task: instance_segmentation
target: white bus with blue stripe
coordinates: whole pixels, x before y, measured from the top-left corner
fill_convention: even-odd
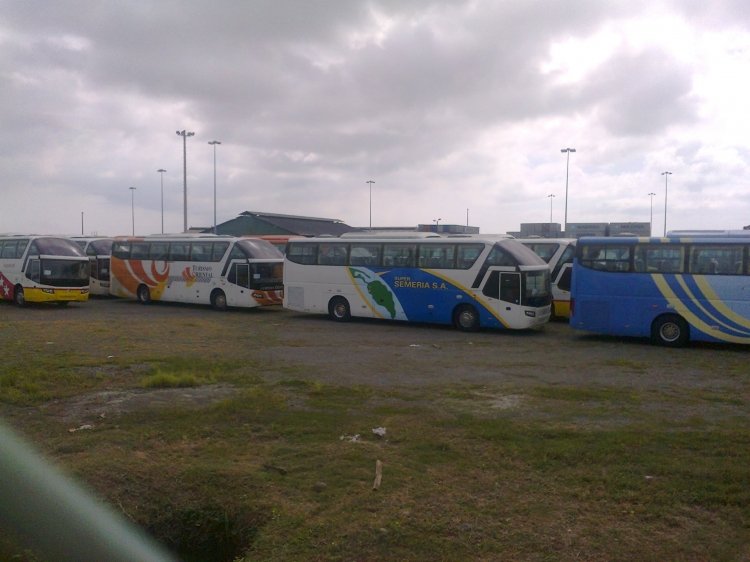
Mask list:
[[[408,237],[347,236],[343,238],[316,238],[289,240],[284,267],[284,307],[296,311],[327,314],[335,320],[344,321],[357,317],[456,325],[461,330],[471,331],[483,328],[527,329],[540,326],[549,320],[551,296],[548,265],[533,252],[513,239],[475,236],[414,238]]]

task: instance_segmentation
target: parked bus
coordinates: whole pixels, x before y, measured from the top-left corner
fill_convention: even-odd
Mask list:
[[[570,297],[571,279],[573,260],[575,255],[576,239],[572,238],[559,239],[529,238],[527,239],[516,239],[537,253],[549,266],[551,271],[552,313],[552,318],[563,318],[568,319],[570,315]]]
[[[283,255],[265,240],[205,234],[201,235],[156,235],[144,237],[116,237],[112,247],[110,293],[115,296],[136,299],[144,304],[159,301],[206,304],[220,310],[230,307],[250,307],[281,304],[283,292],[282,279]]]
[[[51,302],[64,305],[72,301],[79,302],[87,300],[89,295],[89,260],[78,245],[68,239],[49,236],[14,236],[0,236],[0,298],[14,302],[19,306],[34,302]]]
[[[112,242],[113,238],[87,237],[73,237],[72,239],[81,247],[90,260],[90,294],[95,295],[109,295],[110,281],[110,262]]]
[[[522,329],[540,326],[549,320],[550,310],[549,268],[539,257],[526,247],[512,239],[472,237],[371,238],[347,238],[319,238],[292,240],[288,243],[284,268],[284,307],[293,310],[314,313],[327,313],[333,320],[346,321],[353,316],[456,325],[460,330],[473,331],[483,327]]]
[[[650,337],[654,342],[669,346],[684,346],[689,340],[741,343],[750,344],[750,240],[746,238],[689,237],[655,238],[617,237],[613,238],[583,238],[578,241],[573,273],[571,327],[597,333],[621,336]]]

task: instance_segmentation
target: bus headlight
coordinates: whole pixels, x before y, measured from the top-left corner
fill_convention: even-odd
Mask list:
[[[42,288],[42,292],[45,293],[50,294],[54,294],[54,289],[44,288]]]
[[[536,311],[530,310],[526,310],[525,313],[526,316],[531,317],[535,317],[536,315]]]

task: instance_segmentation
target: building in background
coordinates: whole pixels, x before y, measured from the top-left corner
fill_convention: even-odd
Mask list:
[[[217,234],[240,236],[278,235],[283,236],[315,236],[326,235],[337,236],[355,229],[338,219],[309,217],[246,211],[239,214],[236,218],[217,225]],[[207,228],[203,232],[212,232],[213,228]]]
[[[543,238],[580,238],[586,236],[614,236],[633,235],[646,237],[650,236],[650,226],[649,222],[575,223],[568,223],[568,230],[563,232],[559,223],[522,223],[519,231],[507,233],[518,238],[538,237]]]

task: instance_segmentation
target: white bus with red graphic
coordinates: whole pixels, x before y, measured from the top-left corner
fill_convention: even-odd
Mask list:
[[[282,273],[283,269],[283,255],[265,240],[206,234],[196,235],[181,234],[115,238],[112,245],[110,295],[134,299],[144,304],[157,301],[205,304],[221,310],[231,307],[252,307],[281,304],[283,297]]]
[[[51,302],[64,305],[69,302],[86,301],[89,295],[89,260],[77,244],[68,239],[50,236],[34,236],[13,235],[0,237],[0,299],[12,301],[21,306],[34,302]]]

